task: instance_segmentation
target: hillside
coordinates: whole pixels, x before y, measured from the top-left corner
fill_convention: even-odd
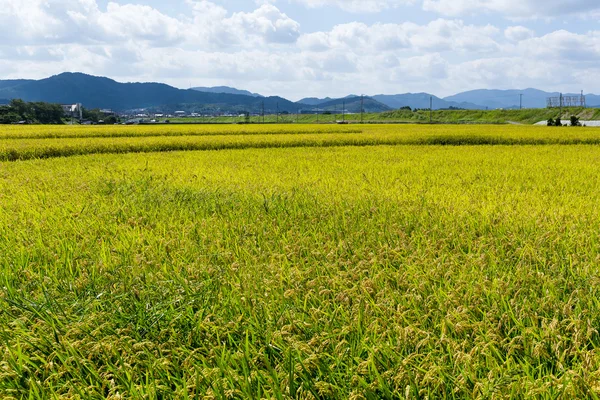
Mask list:
[[[437,110],[432,113],[432,120],[436,123],[463,124],[477,123],[482,124],[508,124],[513,123],[529,125],[548,120],[550,118],[555,118],[559,116],[559,110],[555,109],[545,109],[501,110]],[[429,112],[424,110],[415,112],[400,110],[396,110],[375,115],[369,115],[367,120],[383,122],[406,122],[425,123],[429,122]],[[564,120],[568,120],[572,114],[583,120],[595,120],[600,119],[600,109],[588,108],[565,108],[561,117]]]
[[[264,97],[262,95],[245,90],[241,90],[234,88],[226,86],[219,86],[215,87],[195,87],[191,89],[201,92],[210,93],[214,93],[233,94],[242,95],[254,97]]]
[[[298,101],[298,103],[314,106],[315,106],[332,101],[335,99],[329,97],[325,98],[310,97],[308,98],[304,98]]]
[[[336,99],[321,103],[317,106],[319,110],[323,111],[336,112],[341,113],[344,108],[347,113],[361,113],[361,101],[364,112],[371,113],[375,113],[392,110],[391,108],[384,104],[370,97],[362,97],[352,96],[340,99]]]
[[[445,101],[460,102],[466,102],[479,104],[490,109],[507,108],[511,108],[518,109],[520,105],[520,95],[523,94],[522,103],[523,108],[546,108],[547,104],[547,98],[560,96],[560,92],[546,92],[541,90],[528,88],[523,90],[478,90],[468,91],[444,98]],[[588,106],[596,106],[600,105],[600,96],[592,94],[586,94],[586,101]],[[564,96],[580,96],[580,93],[563,93]]]
[[[452,107],[456,108],[473,109],[478,109],[485,108],[478,105],[467,102],[461,102],[447,101],[427,93],[405,93],[407,94],[389,95],[377,95],[372,98],[384,104],[393,109],[397,109],[408,106],[414,109],[430,109],[430,100],[433,96],[433,109],[447,109]]]
[[[27,83],[32,82],[31,80],[25,80],[22,79],[18,80],[0,80],[0,90],[3,89],[12,87],[20,85]]]
[[[9,99],[18,98],[28,101],[41,101],[53,103],[81,103],[88,108],[105,108],[121,111],[154,107],[159,108],[166,105],[170,105],[174,108],[181,104],[195,105],[199,108],[221,109],[225,110],[242,109],[254,112],[261,110],[263,99],[266,112],[275,112],[278,103],[281,111],[295,112],[298,108],[297,104],[279,97],[273,97],[261,99],[251,96],[217,93],[207,93],[194,90],[183,90],[159,83],[120,83],[108,78],[91,76],[79,73],[64,73],[59,75],[37,81],[25,81],[19,84],[5,84],[4,88],[0,89],[0,97]]]
[[[220,113],[234,113],[247,111],[253,113],[261,113],[263,109],[267,114],[279,112],[295,113],[301,110],[309,110],[316,109],[334,112],[342,109],[345,101],[347,113],[360,113],[360,97],[353,95],[338,99],[309,97],[297,102],[293,102],[279,96],[263,97],[259,94],[224,86],[214,87],[200,87],[188,90],[184,90],[160,83],[120,83],[108,78],[88,75],[80,73],[64,73],[41,80],[0,80],[0,100],[5,103],[11,99],[19,98],[30,102],[40,101],[54,103],[81,103],[87,108],[105,108],[121,111],[144,109],[166,112],[181,110],[192,112]],[[533,89],[524,90],[473,90],[442,98],[433,95],[433,110],[455,108],[473,110],[519,109],[520,94],[523,94],[523,109],[545,109],[547,97],[556,97],[560,94]],[[383,112],[409,106],[413,109],[429,109],[431,93],[406,93],[394,95],[378,95],[364,98],[364,110],[369,113]],[[587,106],[600,106],[600,96],[587,94]]]

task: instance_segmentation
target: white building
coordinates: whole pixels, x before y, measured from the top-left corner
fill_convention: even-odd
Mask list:
[[[63,112],[69,117],[74,118],[83,119],[83,108],[81,103],[75,103],[77,104],[65,105],[61,105],[63,109]]]

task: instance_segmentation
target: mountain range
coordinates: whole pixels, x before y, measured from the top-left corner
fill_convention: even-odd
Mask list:
[[[489,109],[506,108],[520,108],[520,95],[523,94],[522,103],[522,108],[545,108],[547,105],[547,98],[560,96],[560,92],[547,92],[536,89],[529,88],[524,90],[474,90],[461,93],[447,97],[443,100],[454,102],[469,102],[482,105]],[[600,96],[592,94],[586,94],[586,101],[587,105],[592,107],[600,105]],[[572,96],[579,97],[582,93],[566,93],[562,96]]]
[[[169,112],[180,110],[192,112],[239,112],[246,111],[259,114],[264,109],[265,113],[284,112],[295,113],[301,110],[313,110],[339,112],[345,107],[346,112],[360,113],[361,107],[367,112],[381,112],[406,107],[425,109],[429,108],[431,98],[434,109],[446,109],[450,108],[475,109],[518,108],[521,94],[524,108],[546,108],[546,98],[559,96],[559,93],[544,92],[536,89],[514,90],[473,90],[442,98],[426,93],[411,93],[392,95],[382,94],[362,97],[353,95],[338,99],[309,97],[296,102],[277,96],[265,97],[259,94],[224,86],[214,87],[199,87],[186,90],[159,83],[120,83],[108,78],[88,75],[80,73],[65,73],[40,80],[0,80],[0,100],[0,104],[9,100],[19,98],[28,101],[41,101],[65,104],[82,103],[87,109],[100,108],[118,111],[127,111],[144,109],[152,111]],[[600,106],[600,96],[587,94],[587,106]]]
[[[78,73],[64,73],[59,75],[36,81],[27,80],[23,81],[0,81],[0,99],[10,99],[19,98],[26,101],[41,101],[65,104],[83,103],[84,107],[91,109],[97,108],[121,111],[140,109],[162,109],[174,111],[180,109],[184,105],[194,104],[199,111],[259,111],[264,105],[265,111],[274,112],[279,105],[280,111],[297,112],[298,104],[280,97],[271,97],[259,98],[251,96],[236,94],[203,92],[196,90],[184,90],[160,83],[120,83],[108,78],[94,76]]]
[[[201,92],[210,93],[232,94],[243,95],[254,97],[265,97],[256,93],[252,93],[246,90],[241,90],[234,88],[226,86],[218,86],[216,87],[195,87],[191,89]]]

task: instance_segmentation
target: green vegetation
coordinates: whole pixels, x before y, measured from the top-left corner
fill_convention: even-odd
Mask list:
[[[108,154],[0,163],[0,398],[160,399],[177,398],[373,399],[438,398],[600,398],[600,282],[599,259],[600,146],[573,143],[593,143],[595,130],[512,126],[365,126],[362,133],[351,132],[352,127],[304,127],[307,131],[294,134],[289,126],[236,127],[193,127],[195,136],[168,136],[191,127],[65,127],[65,138],[37,139],[31,126],[2,131],[1,148],[80,148],[158,143],[234,143],[240,147],[281,146],[277,148],[135,154]],[[395,145],[349,147],[361,140]],[[316,147],[284,148],[299,140]],[[40,127],[40,137],[46,137],[53,127]],[[132,133],[130,137],[116,135],[117,129]]]
[[[12,100],[8,106],[0,106],[0,124],[12,124],[24,121],[29,123],[50,124],[62,124],[64,113],[62,108],[60,105],[41,102],[34,102],[28,103],[21,100]]]
[[[112,125],[120,122],[120,118],[114,115],[108,115],[104,113],[99,109],[89,109],[83,108],[82,113],[83,119],[92,122],[96,124],[98,123]]]
[[[508,124],[513,123],[529,125],[558,117],[560,112],[556,109],[525,109],[521,110],[434,110],[432,114],[433,123],[452,124]],[[362,120],[366,123],[430,123],[430,110],[417,110],[401,109],[398,110],[380,113],[363,113]],[[353,123],[357,123],[361,121],[360,113],[342,115],[341,108],[335,113],[324,115],[298,115],[294,114],[280,115],[278,120],[276,115],[266,115],[264,121],[268,123],[320,123],[331,123],[344,120]],[[171,123],[242,123],[246,120],[241,117],[226,117],[170,118]],[[600,120],[600,109],[564,108],[561,118],[567,121],[572,114],[583,120]],[[254,116],[250,118],[250,123],[259,123],[263,121],[262,116]]]
[[[525,109],[521,110],[441,110],[433,112],[433,121],[437,123],[476,123],[499,124],[515,123],[524,124],[533,124],[553,118],[559,117],[560,112],[556,109]],[[416,112],[411,112],[402,110],[381,114],[381,120],[392,120],[418,122],[429,122],[429,110],[420,110]],[[565,108],[561,117],[563,119],[569,119],[572,114],[582,119],[596,120],[600,118],[600,109],[569,108]]]

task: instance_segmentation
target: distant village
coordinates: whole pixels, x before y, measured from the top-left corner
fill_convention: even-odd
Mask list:
[[[181,122],[181,119],[200,119],[207,120],[219,118],[238,118],[241,120],[246,118],[262,116],[264,114],[247,112],[237,113],[216,111],[211,113],[202,113],[182,111],[176,111],[172,113],[163,113],[161,112],[153,113],[143,109],[134,110],[126,112],[116,112],[110,109],[86,110],[84,106],[80,103],[68,104],[61,105],[67,119],[70,119],[73,124],[81,124],[85,125],[115,123],[124,124],[137,124],[168,123],[175,119]],[[299,110],[299,114],[332,114],[331,112],[323,110]],[[344,110],[340,110],[339,114],[350,115],[355,114]],[[281,111],[279,115],[291,115],[286,111]],[[95,116],[89,119],[91,113]],[[117,122],[113,121],[117,118]]]
[[[355,114],[343,108],[335,112],[319,109],[311,109],[299,110],[295,113],[284,110],[277,113],[269,112],[264,114],[255,112],[236,112],[216,110],[209,112],[199,112],[179,110],[168,113],[143,109],[139,109],[123,112],[110,109],[88,109],[81,103],[57,104],[42,102],[28,102],[17,100],[5,100],[0,106],[0,124],[43,124],[104,125],[123,124],[127,125],[144,124],[167,124],[172,122],[183,123],[216,123],[229,122],[240,123],[249,122],[253,118],[270,115],[278,115],[279,122],[290,122],[297,119],[297,115],[316,114],[342,115],[342,122],[344,116]]]
[[[86,110],[80,102],[73,104],[67,104],[61,105],[67,119],[71,119],[73,123],[88,125],[93,124],[105,124],[107,120],[116,118],[120,123],[129,124],[152,123],[168,123],[171,119],[194,118],[208,119],[225,117],[234,118],[246,118],[250,116],[256,117],[262,115],[258,113],[231,113],[225,112],[203,113],[180,111],[176,111],[172,113],[150,113],[144,110],[135,110],[127,112],[116,112],[110,109]],[[85,118],[92,112],[101,118]]]

